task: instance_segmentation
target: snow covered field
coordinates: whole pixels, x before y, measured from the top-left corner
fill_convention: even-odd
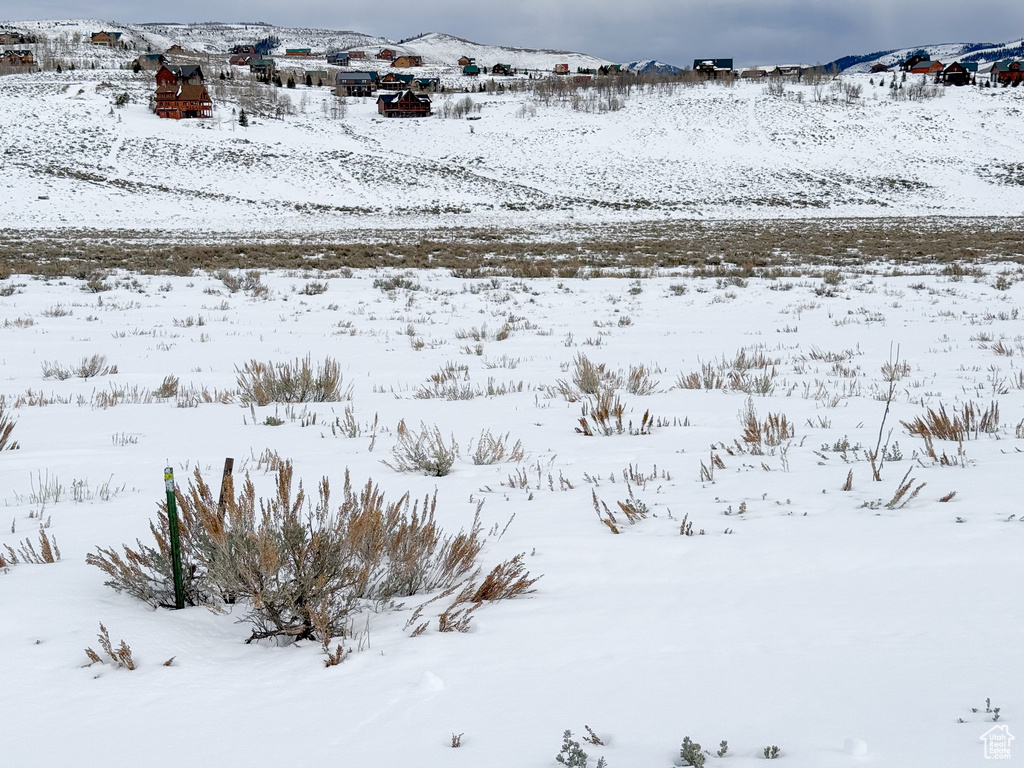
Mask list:
[[[82,280],[0,280],[0,389],[20,450],[0,452],[1,544],[18,550],[44,520],[63,553],[59,563],[14,565],[0,575],[4,758],[12,765],[274,766],[294,762],[372,766],[553,766],[565,728],[579,739],[590,725],[606,746],[583,745],[593,766],[602,755],[612,768],[679,765],[679,744],[688,736],[713,752],[728,739],[723,766],[760,766],[764,747],[778,744],[784,767],[985,765],[981,736],[994,724],[985,697],[1015,733],[1024,707],[1019,589],[1023,572],[1019,494],[1024,287],[1018,267],[905,275],[877,264],[860,270],[774,280],[658,273],[557,280],[460,280],[440,272],[264,273],[265,295],[230,291],[217,276],[108,275],[102,293],[85,292]],[[356,487],[372,477],[390,498],[438,493],[438,521],[449,533],[468,526],[483,499],[484,569],[523,552],[537,592],[480,608],[466,634],[438,632],[439,603],[426,606],[427,632],[412,638],[405,622],[428,595],[413,596],[398,611],[363,611],[353,623],[363,649],[330,669],[317,642],[244,644],[252,627],[201,608],[158,610],[108,588],[85,554],[148,537],[168,461],[183,488],[196,466],[215,487],[225,456],[267,496],[275,481],[257,462],[268,447],[293,462],[308,491],[326,474],[338,488],[347,468]],[[138,106],[113,119],[93,88],[86,88],[81,122],[41,139],[48,149],[13,157],[13,179],[65,200],[68,217],[154,227],[169,198],[40,173],[44,157],[75,135],[82,143],[52,163],[91,167],[106,177],[189,178],[168,159],[185,148],[239,146],[257,157],[289,130],[318,152],[330,136],[371,156],[395,136],[416,136],[416,151],[429,155],[444,138],[463,168],[474,146],[490,176],[513,176],[519,161],[483,120],[473,135],[464,124],[435,121],[377,124],[357,111],[332,134],[300,120],[237,131],[157,124]],[[288,362],[306,356],[339,360],[352,401],[252,408],[237,402],[196,404],[184,391],[236,391],[236,371],[250,360]],[[583,435],[576,430],[589,397],[567,400],[580,355],[623,377],[613,384],[635,428],[647,410],[656,420],[650,434]],[[455,436],[462,455],[444,478],[399,473],[387,466],[401,419]],[[728,124],[738,115],[809,113],[743,89],[699,94],[717,106],[716,124],[754,142],[748,155],[709,152],[701,162],[759,168],[756,141],[785,147],[785,138]],[[982,198],[965,160],[927,171],[950,134],[922,131],[890,155],[943,182],[941,204]],[[899,423],[972,402],[981,413],[998,402],[997,427],[933,445],[942,465]],[[891,171],[857,161],[892,115],[912,125],[910,107],[879,102],[862,108],[879,116],[848,156],[831,161],[859,178]],[[554,192],[589,178],[587,168],[532,137],[540,161],[534,182]],[[964,104],[992,105],[985,120],[1008,120],[1007,96],[963,91],[924,106],[965,131]],[[473,447],[485,428],[521,441],[526,454],[519,463],[473,464]],[[137,670],[87,663],[100,624],[131,646]],[[182,202],[176,215],[251,227],[241,203]],[[642,165],[646,144],[621,119],[632,107],[592,133]],[[417,396],[450,363],[477,396],[458,400]],[[758,423],[782,414],[794,430],[776,446],[743,439],[753,409]],[[43,369],[75,365],[99,354],[118,372],[92,378],[46,379]],[[39,112],[58,118],[73,97],[41,81]],[[28,199],[18,213],[38,226],[57,226],[58,209]],[[607,182],[645,194],[674,187],[625,171]],[[643,364],[655,386],[646,396],[627,391],[626,374]],[[335,436],[329,426],[349,405],[362,435]],[[884,422],[888,458],[874,482],[869,458]],[[802,138],[809,148],[843,130],[821,111],[822,127]],[[618,511],[631,493],[649,512],[631,526]],[[18,102],[4,114],[4,141],[28,147],[27,132],[10,137]],[[726,389],[681,388],[690,375],[723,379]],[[895,398],[886,417],[884,364],[894,363]],[[179,398],[151,395],[171,375],[179,377]],[[156,130],[167,148],[142,151],[140,134]],[[594,499],[615,512],[619,536],[600,520]],[[256,226],[290,226],[287,214],[272,211]],[[308,193],[280,179],[267,196]],[[843,751],[851,736],[868,744],[862,758]],[[694,144],[658,139],[695,159]],[[824,147],[805,155],[809,166],[830,156]],[[309,166],[266,157],[299,175]],[[972,158],[993,152],[973,141]],[[331,200],[353,199],[343,184]],[[684,514],[695,535],[679,535]],[[445,194],[464,200],[462,183]]]
[[[1019,216],[1024,207],[1024,148],[1016,137],[1024,93],[1018,89],[946,88],[941,99],[893,102],[877,76],[849,75],[843,80],[864,90],[851,106],[830,86],[791,85],[782,97],[770,95],[762,84],[652,89],[623,98],[620,111],[576,112],[568,104],[540,103],[530,94],[471,94],[481,120],[379,118],[374,99],[349,99],[346,116],[336,120],[337,98],[326,88],[269,89],[297,112],[280,120],[253,117],[248,128],[239,127],[240,90],[227,87],[211,72],[208,82],[216,107],[213,120],[161,121],[149,111],[153,74],[109,69],[0,77],[0,149],[5,159],[6,226],[48,231],[87,228],[158,232],[308,233],[417,227],[551,227],[560,224],[717,219],[921,216]],[[435,110],[467,96],[435,94]],[[112,105],[122,92],[133,100],[121,110]],[[447,87],[462,86],[466,79],[445,75]]]

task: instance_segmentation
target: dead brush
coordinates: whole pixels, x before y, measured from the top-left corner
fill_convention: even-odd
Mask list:
[[[61,553],[55,538],[48,537],[44,527],[39,528],[39,551],[37,552],[31,540],[27,537],[16,551],[8,545],[4,545],[7,553],[6,558],[0,558],[6,563],[0,563],[0,567],[22,563],[40,564],[52,564],[61,560]],[[45,525],[49,524],[48,520]]]
[[[744,429],[742,439],[747,449],[754,455],[762,455],[764,446],[773,448],[794,437],[795,433],[794,425],[789,422],[785,414],[775,414],[769,413],[763,421],[759,420],[752,398],[748,398],[745,408],[739,413],[740,422]]]
[[[85,379],[97,376],[114,374],[118,373],[117,365],[106,365],[106,356],[95,354],[84,358],[76,365],[65,367],[56,362],[42,362],[43,379],[54,378],[58,380],[66,380],[73,377]]]
[[[298,358],[292,363],[262,363],[256,360],[250,360],[240,369],[236,368],[236,380],[242,402],[265,406],[271,403],[318,402],[333,402],[351,399],[351,386],[346,390],[342,390],[342,375],[340,363],[328,356],[323,363],[313,367],[310,354],[304,358]]]
[[[471,528],[446,536],[435,521],[437,494],[412,503],[408,493],[391,503],[371,480],[357,491],[346,472],[341,505],[332,505],[330,482],[322,478],[316,501],[308,500],[300,481],[296,490],[291,462],[287,461],[277,470],[275,495],[260,500],[248,475],[237,495],[228,477],[223,514],[218,500],[197,469],[186,493],[176,488],[186,599],[188,605],[240,604],[253,630],[248,642],[265,638],[326,640],[347,635],[350,615],[363,604],[387,605],[396,598],[459,585],[474,573],[483,542],[478,506]],[[124,547],[124,553],[100,548],[86,559],[109,575],[107,585],[158,606],[175,604],[170,562],[169,531],[164,503],[156,523],[150,523],[156,546],[139,543],[136,549]]]
[[[962,405],[959,411],[947,411],[946,406],[941,403],[938,410],[929,407],[925,414],[909,422],[900,421],[911,435],[922,437],[928,446],[933,440],[947,440],[961,442],[979,438],[980,434],[993,434],[998,430],[1000,419],[998,402],[994,401],[984,410],[971,400]],[[929,455],[933,455],[935,451],[929,451]]]
[[[590,398],[586,399],[582,405],[581,414],[575,431],[586,436],[609,436],[615,434],[650,435],[654,427],[655,419],[648,410],[643,414],[640,424],[635,427],[631,420],[624,424],[625,406],[617,396],[609,390],[605,390]]]
[[[426,383],[414,392],[414,397],[420,399],[431,399],[436,398],[452,401],[472,399],[482,393],[472,386],[469,380],[470,376],[468,365],[448,362],[437,372],[431,375]]]
[[[494,436],[489,429],[484,429],[477,441],[472,456],[473,464],[478,465],[488,465],[505,461],[507,456],[507,461],[518,463],[524,459],[524,452],[520,441],[509,447],[510,436],[507,432],[504,436]]]
[[[659,382],[651,378],[651,371],[644,364],[634,366],[630,366],[625,378],[624,389],[631,394],[642,396],[646,396],[656,393]]]
[[[439,631],[444,632],[456,631],[467,632],[474,613],[486,602],[497,602],[501,600],[510,599],[534,592],[533,586],[541,577],[531,578],[523,562],[526,553],[521,553],[494,567],[482,581],[477,584],[475,577],[471,577],[452,603],[439,617]]]
[[[726,380],[723,374],[710,362],[701,364],[701,369],[686,375],[680,374],[676,381],[676,387],[682,389],[699,389],[710,390],[726,388]]]
[[[921,483],[916,488],[912,487],[916,479],[909,476],[912,468],[907,471],[890,501],[885,505],[887,509],[894,510],[903,508],[920,493],[927,483]]]
[[[6,409],[6,401],[4,397],[0,395],[0,451],[7,450],[16,450],[20,447],[17,441],[11,440],[11,435],[16,424]]]
[[[397,443],[392,449],[394,464],[382,461],[388,467],[399,472],[421,472],[429,476],[441,477],[450,473],[456,459],[460,456],[459,447],[453,435],[447,445],[438,427],[431,428],[422,422],[419,433],[414,433],[406,427],[404,420],[400,420],[396,432]]]
[[[107,629],[101,622],[99,625],[100,631],[97,637],[101,649],[117,668],[124,668],[132,671],[136,669],[136,665],[130,647],[123,638],[115,649],[110,639]],[[90,647],[86,647],[85,652],[90,660],[89,666],[96,663],[104,663],[102,658]]]

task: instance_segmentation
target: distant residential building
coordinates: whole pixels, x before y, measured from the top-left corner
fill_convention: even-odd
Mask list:
[[[403,55],[395,58],[391,64],[392,67],[401,68],[422,67],[423,65],[422,57],[417,55]]]
[[[366,59],[367,57],[365,51],[359,51],[353,50],[348,52],[349,58],[352,59]]]
[[[276,66],[275,61],[271,58],[260,57],[249,61],[250,72],[256,75],[257,79],[268,83],[273,77],[276,71]]]
[[[341,96],[351,96],[364,97],[372,95],[374,87],[374,80],[370,72],[339,72],[336,77],[336,95]]]
[[[978,70],[978,64],[975,62],[969,62],[963,63],[955,61],[937,74],[937,81],[948,85],[961,86],[968,85],[975,81]]]
[[[181,45],[177,44],[172,44],[165,52],[165,54],[180,54],[185,52]]]
[[[388,72],[379,78],[378,83],[379,89],[390,91],[402,91],[408,89],[415,78],[413,75],[405,75]]]
[[[1020,82],[1024,77],[1024,61],[1007,59],[993,64],[990,73],[991,82],[998,84]]]
[[[90,42],[95,45],[103,45],[109,47],[114,47],[119,43],[122,36],[122,32],[99,31],[91,35]]]
[[[34,69],[34,56],[32,52],[28,50],[5,50],[0,55],[0,65],[6,70],[13,70]]]
[[[914,66],[924,61],[928,61],[930,57],[926,55],[917,54],[904,61],[900,66],[904,72],[910,72]]]
[[[310,84],[313,86],[321,86],[329,82],[329,73],[325,70],[305,70],[303,74],[303,82]]]
[[[251,54],[255,55],[257,53],[255,45],[247,44],[242,44],[233,46],[231,53],[236,55]]]
[[[508,64],[497,63],[491,69],[491,75],[510,76],[512,73],[512,66]]]
[[[15,45],[20,45],[29,42],[22,33],[11,31],[0,31],[0,46]]]
[[[462,74],[465,76],[477,76],[480,74],[480,70],[478,66],[474,64],[467,64],[462,67]]]
[[[693,66],[693,71],[699,75],[707,78],[714,79],[722,77],[733,77],[733,58],[716,58],[714,59],[694,59]]]
[[[382,94],[378,97],[377,105],[379,114],[389,118],[420,117],[428,117],[432,114],[430,97],[424,94],[415,94],[410,89],[401,92]]]
[[[380,50],[376,56],[377,59],[390,61],[394,59],[396,55],[394,50],[387,48],[385,48]]]
[[[569,74],[569,65],[566,63],[560,63],[555,65],[553,70],[554,74],[561,75],[565,75]]]
[[[872,74],[876,74],[883,73],[889,71],[889,68],[886,64],[878,63],[871,67],[870,72]]]
[[[158,86],[156,93],[156,113],[158,117],[172,119],[209,118],[213,116],[213,108],[212,101],[204,85],[195,85],[184,83],[175,83],[170,85]]]
[[[467,56],[462,56],[458,61],[458,65],[461,67],[465,67],[466,65],[475,64],[475,59]]]
[[[945,66],[940,61],[924,60],[912,65],[909,71],[912,74],[936,74],[942,72]]]
[[[229,64],[233,66],[249,66],[252,62],[260,57],[259,55],[251,52],[246,52],[244,53],[235,53],[230,56],[229,60]]]
[[[155,71],[159,70],[164,64],[165,58],[163,54],[143,54],[138,57],[133,64],[133,69],[136,65],[140,70]]]
[[[289,57],[308,57],[312,56],[312,52],[310,48],[286,48],[285,55]]]
[[[334,66],[348,66],[351,56],[349,52],[329,52],[326,57],[327,63]]]
[[[197,85],[203,84],[205,80],[204,74],[200,65],[179,65],[163,64],[156,73],[156,81],[159,86],[165,86],[175,83]]]

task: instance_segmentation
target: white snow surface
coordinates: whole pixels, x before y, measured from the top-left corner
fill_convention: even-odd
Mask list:
[[[679,765],[679,744],[686,735],[712,750],[728,739],[726,766],[760,766],[763,747],[776,744],[791,768],[982,766],[987,696],[1014,733],[1024,710],[1024,672],[1013,656],[1024,640],[1017,595],[1023,574],[1021,511],[1013,473],[1020,471],[1022,283],[1018,272],[993,265],[966,279],[931,273],[908,275],[878,264],[821,278],[720,279],[658,273],[634,278],[460,280],[437,271],[400,273],[419,288],[385,292],[372,283],[397,272],[265,273],[266,297],[230,294],[215,276],[113,275],[104,293],[84,293],[82,281],[12,277],[0,283],[0,387],[21,449],[0,453],[0,499],[6,514],[0,544],[17,548],[45,522],[64,556],[54,565],[17,564],[0,576],[4,759],[10,765],[278,766],[293,762],[369,766],[554,766],[563,730],[592,727],[606,746],[583,744],[592,765],[603,755],[611,767]],[[256,458],[268,447],[290,459],[309,490],[325,475],[339,488],[347,467],[356,487],[372,476],[389,498],[438,492],[438,521],[448,532],[469,525],[482,498],[486,568],[523,551],[530,574],[542,577],[532,595],[481,607],[467,634],[437,632],[437,603],[425,609],[431,629],[415,638],[402,626],[428,595],[414,596],[395,612],[364,610],[353,623],[369,642],[339,666],[325,669],[318,644],[244,643],[250,628],[202,608],[156,610],[104,586],[104,574],[83,561],[94,548],[147,539],[169,461],[183,487],[196,467],[215,485],[226,455],[268,496],[275,478],[257,469]],[[329,427],[346,403],[246,408],[236,403],[177,407],[173,400],[99,407],[98,394],[121,388],[153,390],[169,373],[196,387],[234,389],[237,368],[249,360],[284,362],[307,355],[340,360],[362,437],[334,437]],[[615,372],[643,363],[659,383],[648,397],[618,390],[634,425],[647,410],[658,420],[651,435],[584,436],[575,431],[582,405],[551,394],[581,354]],[[962,443],[935,442],[955,466],[939,466],[900,424],[941,405],[957,407],[999,403],[998,429]],[[438,426],[462,445],[462,457],[446,478],[399,474],[386,466],[399,420]],[[675,388],[676,377],[735,358],[742,349],[768,357],[776,379],[769,395]],[[453,401],[415,397],[430,375],[449,362],[467,366],[472,385],[523,383],[520,393]],[[751,406],[761,419],[783,413],[796,431],[783,445],[751,453],[736,415]],[[485,428],[521,441],[528,456],[520,464],[474,465],[469,446]],[[86,664],[100,624],[132,647],[136,671]],[[101,354],[118,373],[87,380],[44,380],[43,363],[71,364]],[[615,509],[633,493],[651,514],[614,536],[595,514],[594,498]],[[886,419],[881,365],[897,357],[907,364]],[[874,482],[866,454],[882,431],[893,453]],[[905,479],[924,487],[900,509],[886,508]],[[31,498],[56,483],[66,496],[43,507]],[[66,404],[15,405],[29,391]],[[723,461],[710,482],[700,476],[713,451]],[[313,277],[328,285],[319,296],[300,292]],[[218,136],[176,125],[167,136]],[[628,467],[651,478],[626,486]],[[684,514],[697,535],[679,535]]]
[[[911,102],[890,100],[888,82],[858,74],[844,79],[864,87],[857,103],[847,106],[829,86],[792,85],[780,99],[757,84],[634,90],[617,112],[584,112],[554,100],[546,105],[523,93],[432,94],[437,112],[447,100],[469,99],[480,108],[478,122],[436,118],[389,121],[378,116],[374,99],[349,99],[344,118],[330,118],[338,98],[327,88],[277,89],[272,95],[290,102],[296,114],[274,119],[252,116],[248,129],[238,126],[239,90],[224,87],[216,74],[226,64],[205,64],[216,113],[211,120],[161,121],[149,109],[154,75],[121,69],[129,54],[96,50],[105,68],[0,77],[0,148],[5,158],[6,222],[23,229],[128,229],[150,231],[311,232],[419,226],[533,226],[567,221],[592,222],[709,218],[793,218],[887,216],[1018,216],[1024,209],[1024,145],[1015,139],[1024,92],[1019,89],[946,88],[943,98]],[[441,77],[446,89],[463,88],[467,79],[444,67],[424,67],[419,73]],[[111,105],[122,92],[133,100],[121,110]]]

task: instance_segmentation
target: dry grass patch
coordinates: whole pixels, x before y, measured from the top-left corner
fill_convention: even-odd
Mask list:
[[[341,365],[329,356],[314,369],[310,354],[303,358],[296,359],[294,363],[262,363],[252,359],[240,369],[236,368],[236,378],[242,402],[263,406],[273,403],[319,402],[333,402],[351,399],[351,387],[343,391]]]

